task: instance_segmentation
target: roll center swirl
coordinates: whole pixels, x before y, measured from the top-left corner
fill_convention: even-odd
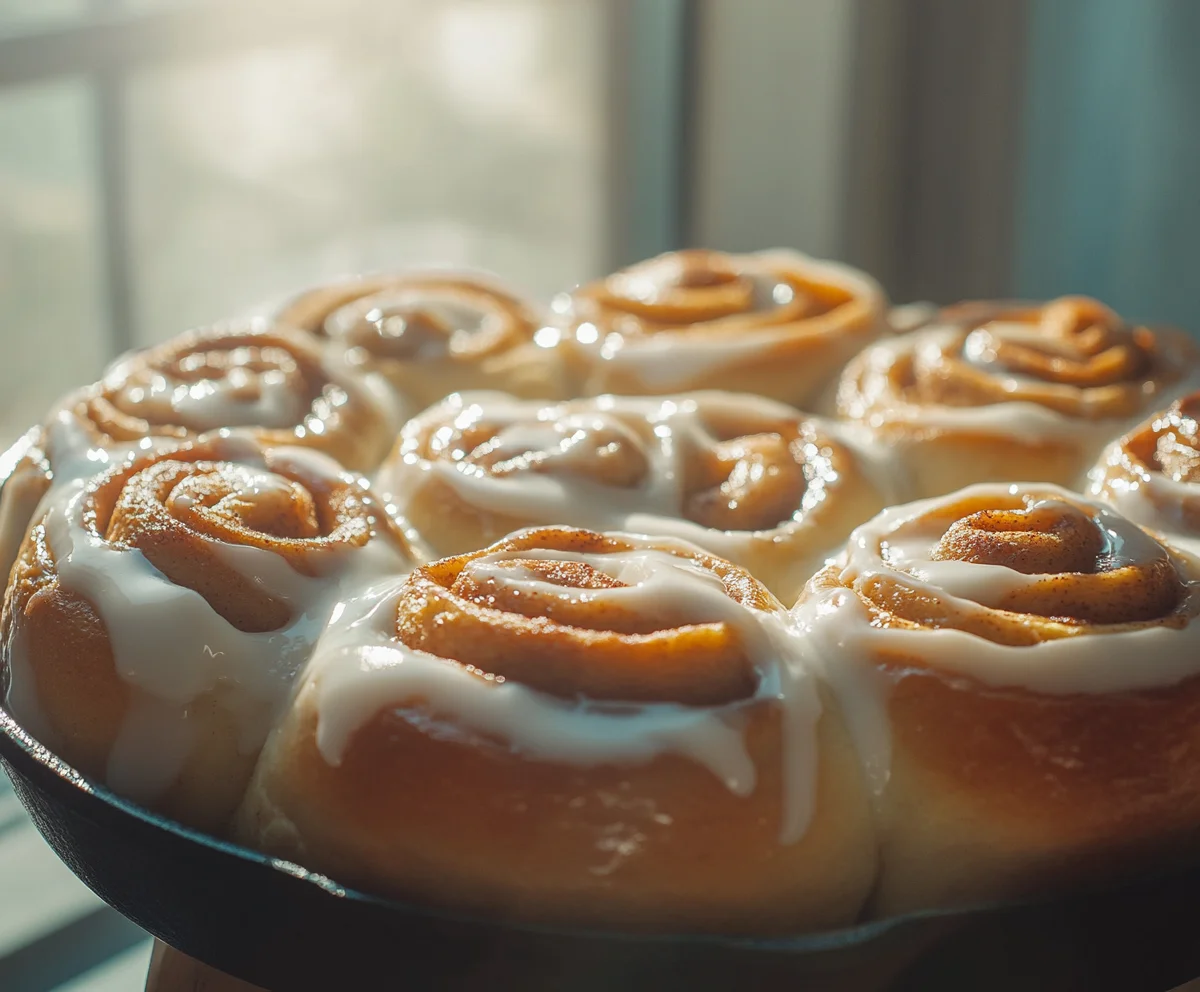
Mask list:
[[[590,532],[548,528],[516,536],[481,552],[443,560],[415,571],[397,605],[396,637],[407,646],[453,661],[490,680],[512,680],[555,696],[617,702],[671,702],[689,705],[717,705],[751,697],[759,678],[738,624],[730,621],[745,606],[772,602],[762,588],[744,589],[739,576],[726,577],[708,557],[680,558],[666,551],[644,549]],[[713,610],[697,604],[715,602]]]
[[[959,600],[973,601],[986,608],[1072,626],[1135,623],[1169,618],[1187,593],[1169,553],[1133,523],[1075,503],[1065,491],[1060,498],[1006,497],[952,519],[926,553],[911,552],[923,539],[905,536],[904,528],[880,546],[883,558],[904,572],[949,584],[945,590]],[[904,582],[871,579],[872,597],[906,619],[974,630],[990,638],[1025,644],[1034,634],[1024,620],[1005,619],[1001,613],[981,614],[951,604],[925,584],[906,590]],[[960,563],[997,569],[995,576],[944,570],[938,563]],[[934,521],[913,522],[913,536]],[[1013,581],[1012,571],[1028,578]]]
[[[466,281],[444,280],[416,280],[360,295],[331,310],[324,322],[324,332],[352,347],[361,347],[373,357],[400,361],[477,358],[519,343],[531,335],[535,326],[519,301]]]
[[[211,471],[201,475],[188,475],[175,482],[162,499],[169,512],[182,523],[203,531],[215,530],[251,532],[289,539],[306,539],[320,536],[320,526],[312,494],[299,484],[272,473],[252,470],[244,466],[227,466],[224,471]]]
[[[551,422],[532,418],[505,424],[476,422],[463,426],[444,426],[433,432],[425,443],[426,455],[477,467],[497,478],[528,473],[565,473],[586,478],[603,485],[631,488],[641,483],[650,471],[648,457],[636,432],[613,418],[567,415]]]
[[[389,303],[369,298],[344,308],[346,312],[337,315],[338,334],[350,347],[362,347],[375,356],[407,360],[442,356],[450,350],[455,329],[446,318],[430,309],[417,304]]]
[[[606,284],[610,303],[650,318],[667,319],[681,324],[708,321],[747,312],[755,306],[753,282],[741,276],[722,258],[703,252],[681,252],[644,263],[609,278]]]
[[[269,592],[261,576],[245,574],[233,548],[257,549],[278,556],[300,577],[315,577],[337,567],[341,554],[363,546],[375,535],[402,548],[404,542],[385,520],[376,515],[371,498],[349,477],[342,478],[334,464],[300,475],[282,457],[268,451],[245,458],[220,443],[199,443],[144,459],[100,479],[88,503],[87,527],[110,546],[136,549],[175,584],[196,591],[235,628],[245,631],[282,629],[293,617],[296,605]]]
[[[1048,303],[1033,322],[1000,318],[989,321],[970,333],[965,340],[963,350],[967,359],[987,364],[996,364],[1011,372],[1047,381],[1080,387],[1099,387],[1134,381],[1148,373],[1152,365],[1152,342],[1143,330],[1129,327],[1114,313],[1096,302],[1080,298],[1065,298]]]
[[[1088,515],[1074,507],[1057,504],[1053,506],[1037,506],[1027,509],[996,509],[979,511],[954,522],[938,543],[930,557],[934,560],[957,560],[979,564],[1000,565],[1025,574],[1091,573],[1097,570],[1098,559],[1106,546],[1103,536]]]
[[[778,433],[761,433],[720,442],[694,457],[688,495],[685,500],[684,516],[704,526],[724,530],[764,530],[774,528],[794,515],[800,507],[808,484],[802,452]]]

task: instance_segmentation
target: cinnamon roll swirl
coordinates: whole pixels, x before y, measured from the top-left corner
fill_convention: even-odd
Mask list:
[[[1200,552],[1200,393],[1192,393],[1160,412],[1108,446],[1090,474],[1090,492],[1111,503],[1124,515],[1195,553]]]
[[[1182,332],[1129,325],[1101,303],[1081,297],[1066,297],[1043,304],[971,303],[948,308],[928,326],[870,347],[846,369],[838,393],[840,414],[868,426],[908,464],[915,495],[935,496],[974,482],[1021,479],[1077,486],[1104,444],[1155,408],[1197,384],[1200,354]]]
[[[641,395],[716,388],[752,393],[798,405],[813,405],[836,378],[843,365],[886,327],[886,298],[879,284],[859,270],[780,249],[740,255],[705,250],[672,252],[630,267],[558,298],[552,305],[565,329],[563,344],[587,392]]]
[[[327,360],[310,340],[293,332],[274,329],[261,322],[244,322],[191,331],[152,349],[131,355],[116,363],[100,381],[65,398],[34,434],[26,456],[17,467],[15,485],[6,485],[0,504],[0,566],[7,575],[38,500],[48,490],[55,474],[75,477],[97,473],[108,460],[118,461],[148,447],[167,447],[232,429],[265,444],[310,447],[330,455],[352,470],[374,469],[386,452],[400,423],[385,386],[339,362]]]
[[[1200,823],[1200,587],[1196,559],[1180,557],[1109,507],[1053,486],[979,485],[945,497],[892,508],[854,532],[843,558],[815,575],[794,611],[815,664],[822,663],[851,721],[876,798],[883,864],[873,907],[880,914],[1008,897],[1100,877],[1195,853]]]
[[[749,570],[783,600],[792,603],[804,583],[855,527],[889,502],[887,465],[853,431],[755,396],[710,391],[651,398],[605,396],[551,405],[483,392],[455,394],[408,423],[379,474],[378,484],[436,557],[478,549],[523,526],[557,524],[668,535],[688,540]]]
[[[90,480],[57,484],[17,557],[0,624],[4,705],[34,736],[81,771],[107,783],[116,791],[207,830],[224,826],[238,801],[268,730],[335,602],[358,582],[410,566],[409,549],[363,483],[321,454],[298,448],[263,449],[246,438],[199,442],[134,458]]]
[[[621,927],[765,932],[836,924],[854,919],[875,877],[875,841],[863,781],[838,711],[797,659],[795,639],[781,604],[744,571],[685,544],[563,528],[525,530],[481,551],[435,562],[354,602],[325,632],[291,709],[268,741],[236,822],[240,839],[351,884],[513,918]]]
[[[441,272],[421,272],[356,278],[306,291],[277,312],[277,321],[327,339],[352,363],[384,374],[398,393],[408,416],[454,392],[466,389],[498,389],[529,398],[559,398],[570,394],[551,344],[559,335],[547,329],[548,317],[540,308],[489,277]]]
[[[103,447],[161,437],[175,441],[188,440],[223,429],[243,429],[262,444],[311,447],[330,455],[355,472],[374,468],[387,450],[397,423],[385,389],[341,364],[328,361],[311,342],[291,332],[261,324],[232,324],[186,333],[146,352],[135,354],[114,366],[100,383],[64,404],[96,445]]]

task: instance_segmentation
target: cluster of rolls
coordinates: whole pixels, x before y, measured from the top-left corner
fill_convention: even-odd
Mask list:
[[[486,278],[432,272],[352,280],[308,291],[268,320],[197,330],[116,363],[101,381],[66,398],[11,452],[0,511],[0,554],[9,576],[0,626],[3,704],[42,743],[93,780],[164,813],[372,892],[511,919],[624,929],[770,934],[828,928],[919,908],[983,902],[1164,867],[1200,855],[1200,399],[1200,355],[1183,333],[1131,325],[1092,299],[965,304],[893,317],[881,288],[867,274],[786,251],[737,255],[690,250],[647,261],[539,305]]]

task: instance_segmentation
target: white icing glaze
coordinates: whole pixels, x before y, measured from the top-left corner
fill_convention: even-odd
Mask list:
[[[57,742],[51,723],[46,716],[37,694],[34,676],[29,663],[22,627],[18,624],[9,624],[3,644],[3,662],[0,666],[0,697],[6,710],[20,721],[23,728],[39,742],[53,747]]]
[[[36,508],[48,483],[43,467],[24,460],[27,453],[39,443],[40,428],[33,428],[0,457],[0,575],[6,585]]]
[[[487,336],[495,333],[506,318],[506,314],[499,305],[488,307],[484,295],[466,297],[452,288],[419,285],[389,288],[357,298],[334,310],[325,321],[325,331],[332,338],[346,338],[361,323],[373,324],[382,337],[416,336],[411,353],[406,354],[406,360],[427,361],[445,358],[451,353],[454,334],[470,337],[476,335]],[[406,316],[413,310],[424,311],[443,321],[452,334],[428,333],[414,330]]]
[[[246,367],[254,349],[244,346],[227,351],[231,366],[220,377],[195,379],[174,377],[162,371],[155,371],[147,377],[138,374],[139,358],[135,356],[111,370],[105,383],[116,406],[128,414],[157,424],[176,424],[196,433],[232,426],[259,426],[271,428],[286,428],[301,422],[309,406],[296,389],[297,362],[285,349],[267,346],[263,348],[273,367],[258,372]]]
[[[1135,460],[1123,458],[1122,443],[1120,438],[1105,449],[1097,466],[1089,472],[1087,490],[1091,495],[1108,501],[1125,517],[1165,537],[1169,543],[1190,553],[1200,555],[1200,534],[1195,533],[1188,524],[1185,507],[1196,506],[1200,496],[1200,484],[1175,479],[1160,471],[1150,469]],[[1132,470],[1134,478],[1125,478],[1122,467]]]
[[[54,413],[47,427],[46,453],[52,469],[54,486],[60,486],[98,475],[115,465],[124,463],[139,451],[145,451],[171,443],[162,439],[146,438],[137,443],[117,444],[106,448],[95,444],[92,437],[69,408],[61,408]]]
[[[736,795],[751,794],[757,775],[742,741],[738,716],[748,704],[777,699],[784,713],[784,787],[781,841],[791,843],[803,836],[812,815],[816,780],[816,724],[822,711],[815,678],[799,661],[800,650],[786,613],[746,608],[730,598],[717,578],[695,564],[660,549],[663,543],[629,535],[618,535],[638,545],[636,550],[597,555],[534,550],[489,554],[468,565],[478,580],[504,584],[513,591],[654,610],[655,617],[668,616],[667,625],[721,622],[734,626],[760,675],[754,699],[717,707],[619,703],[589,700],[565,701],[502,678],[489,681],[436,657],[407,647],[390,636],[401,583],[384,583],[343,604],[321,640],[306,678],[315,682],[319,748],[328,761],[337,765],[353,733],[383,708],[394,707],[403,718],[435,723],[439,733],[473,733],[498,738],[529,759],[589,766],[606,763],[642,763],[664,753],[681,754],[706,766]],[[528,559],[584,561],[630,585],[629,589],[573,590],[541,581],[523,569],[500,564]]]
[[[684,389],[730,365],[737,365],[794,336],[794,324],[753,328],[739,327],[742,318],[735,316],[665,333],[631,336],[613,332],[598,341],[593,324],[585,324],[575,332],[575,340],[612,368],[632,371],[646,387],[661,393]],[[876,335],[884,322],[885,295],[878,283],[865,273],[844,264],[813,258],[788,249],[772,249],[738,257],[748,260],[739,273],[754,282],[754,308],[766,310],[792,301],[774,296],[778,290],[788,290],[775,275],[757,268],[760,263],[798,271],[814,281],[837,285],[867,303],[877,315],[876,326],[864,329],[864,339]],[[613,279],[626,279],[625,292],[633,298],[652,299],[656,291],[649,279],[639,288],[634,275],[620,274]]]
[[[1023,647],[999,644],[956,630],[869,629],[864,610],[852,620],[844,615],[854,599],[836,590],[832,597],[846,600],[833,610],[827,602],[809,600],[801,610],[810,624],[817,618],[840,618],[843,644],[851,633],[858,644],[923,658],[932,667],[962,674],[999,686],[1018,686],[1044,693],[1117,692],[1172,684],[1200,671],[1200,624],[1105,633],[1102,652],[1089,631]],[[1045,576],[1027,575],[1002,566],[935,562],[930,556],[940,534],[928,533],[928,548],[921,558],[912,548],[898,561],[880,553],[880,547],[897,531],[948,501],[976,498],[978,494],[1015,492],[1033,494],[1032,507],[1065,504],[1085,507],[1102,530],[1115,567],[1171,557],[1170,551],[1109,507],[1052,485],[989,486],[971,486],[951,496],[889,508],[852,534],[842,573],[845,582],[861,583],[879,575],[967,610],[1000,602],[1008,592],[1044,581]],[[1200,595],[1200,583],[1188,577],[1188,595]],[[948,578],[949,587],[937,583]]]
[[[1021,646],[1003,645],[961,630],[946,628],[879,628],[864,604],[848,587],[814,591],[810,589],[793,610],[808,665],[829,682],[842,707],[874,791],[879,794],[887,784],[890,757],[887,709],[887,687],[904,673],[885,673],[875,662],[880,656],[915,658],[928,669],[971,678],[994,687],[1015,687],[1049,695],[1110,693],[1168,686],[1200,673],[1200,622],[1191,622],[1182,628],[1163,625],[1131,630],[1083,628],[1079,634]],[[968,612],[1000,603],[1006,594],[1045,579],[1000,566],[931,559],[933,549],[950,522],[937,523],[923,518],[943,505],[987,495],[1029,494],[1032,504],[1093,514],[1116,566],[1170,558],[1180,565],[1189,597],[1200,595],[1195,568],[1105,505],[1049,484],[976,485],[951,495],[888,509],[855,531],[840,562],[843,585],[860,586],[879,576],[947,603],[949,607]]]
[[[390,541],[372,540],[363,548],[331,547],[310,550],[321,577],[303,576],[275,553],[256,547],[215,543],[216,554],[272,597],[290,606],[293,619],[280,630],[258,633],[240,632],[217,613],[200,594],[172,582],[135,549],[111,545],[84,525],[86,482],[62,472],[42,506],[48,545],[55,558],[60,585],[87,598],[103,621],[112,646],[117,675],[139,691],[110,754],[106,780],[133,799],[151,800],[178,772],[190,746],[189,705],[204,694],[222,688],[239,726],[239,747],[248,754],[260,747],[278,710],[338,599],[377,576],[405,571],[410,564]],[[247,441],[232,437],[219,443],[219,457],[241,461],[224,476],[240,483],[238,497],[251,501],[291,487],[291,482],[267,470],[260,451]],[[17,719],[38,721],[40,711],[19,639],[5,646],[13,670],[7,698]],[[333,460],[308,449],[273,449],[277,466],[308,480],[348,479]],[[63,462],[68,467],[86,462],[87,457]]]
[[[308,404],[296,383],[298,364],[287,350],[264,341],[263,348],[276,366],[258,374],[237,365],[223,377],[183,382],[156,371],[144,383],[137,372],[142,358],[136,351],[121,358],[107,370],[100,386],[111,393],[114,404],[128,414],[148,419],[151,423],[181,427],[206,440],[216,436],[251,436],[255,428],[295,431],[297,441],[306,434],[321,436],[354,394],[382,422],[381,433],[395,432],[411,411],[379,373],[354,368],[339,349],[327,348],[321,359],[325,388]],[[113,442],[103,447],[97,445],[72,408],[88,392],[68,394],[53,410],[47,424],[46,454],[56,482],[68,482],[96,475],[139,451],[162,450],[180,443],[179,439],[150,434],[134,442]],[[247,333],[266,330],[270,326],[260,321],[246,321]],[[248,357],[250,348],[244,347],[229,351],[235,358],[241,353]],[[203,340],[194,351],[198,360],[206,352]],[[217,335],[209,345],[218,350],[221,338]]]
[[[735,416],[753,434],[756,424],[769,431],[771,422],[807,420],[835,444],[843,445],[877,490],[890,499],[896,496],[897,469],[886,450],[874,444],[867,429],[808,417],[785,405],[750,395],[702,392],[665,397],[602,397],[554,405],[518,400],[501,393],[472,392],[453,395],[411,423],[403,431],[399,461],[382,469],[377,484],[403,513],[432,479],[447,484],[466,505],[531,523],[562,523],[585,528],[659,534],[694,543],[730,560],[747,561],[756,546],[782,540],[803,523],[805,515],[830,494],[821,484],[809,487],[791,519],[764,531],[725,531],[706,527],[683,516],[683,479],[689,452],[712,447],[718,441],[704,428],[705,415]],[[466,461],[425,460],[416,451],[428,424],[447,424],[434,437],[434,445],[449,444],[455,427],[463,430],[477,423],[499,426],[499,450],[540,469],[494,475]],[[607,485],[572,469],[594,456],[594,447],[581,441],[603,430],[640,453],[648,468],[643,480],[635,486]],[[840,542],[844,534],[832,533],[809,554],[797,555],[796,570],[800,583]],[[640,433],[630,426],[635,420],[644,426]]]

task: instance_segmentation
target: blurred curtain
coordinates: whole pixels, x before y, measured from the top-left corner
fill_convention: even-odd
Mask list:
[[[1034,0],[1030,23],[1029,64],[1015,280],[1019,293],[1034,297],[1077,291],[1096,295],[1125,314],[1145,320],[1175,322],[1192,330],[1200,329],[1200,302],[1195,275],[1200,264],[1200,193],[1197,188],[1197,165],[1200,161],[1200,3],[1188,0]]]

